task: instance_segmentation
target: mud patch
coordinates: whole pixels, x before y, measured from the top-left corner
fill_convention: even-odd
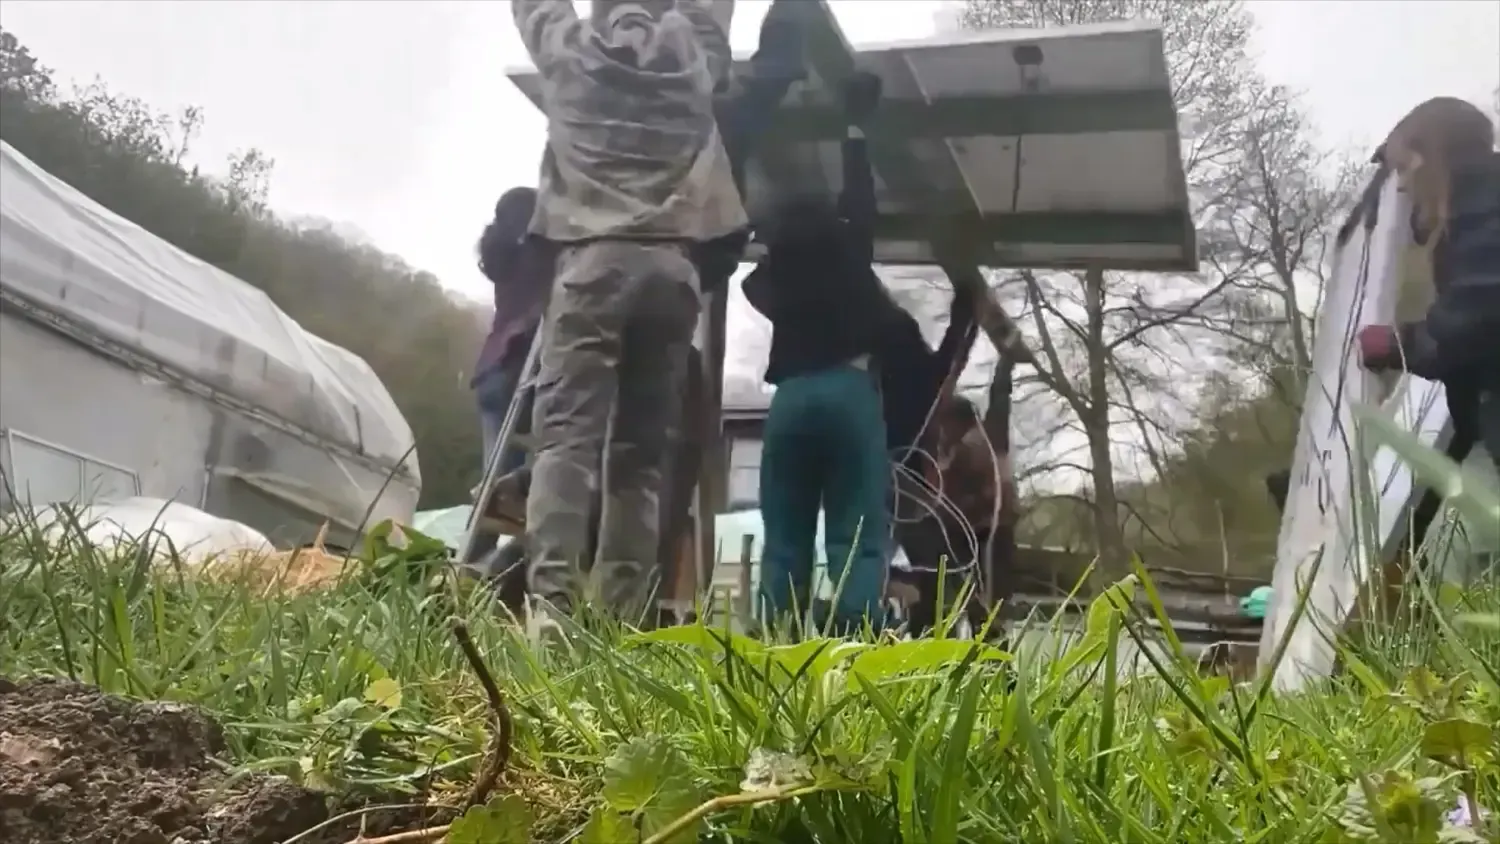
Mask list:
[[[350,800],[331,798],[279,779],[261,778],[229,783],[221,759],[226,747],[221,727],[195,708],[175,704],[141,703],[106,695],[93,688],[62,680],[36,679],[17,684],[0,677],[0,840],[12,844],[51,844],[62,841],[78,844],[278,844],[352,807]],[[424,810],[404,813],[377,812],[368,816],[366,834],[382,834],[437,822]],[[358,820],[350,820],[298,841],[310,844],[343,844],[360,832]]]

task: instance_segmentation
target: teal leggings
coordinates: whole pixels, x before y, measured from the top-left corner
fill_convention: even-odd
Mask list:
[[[760,496],[765,535],[760,586],[763,615],[769,622],[789,612],[807,612],[816,553],[817,520],[820,508],[824,511],[826,550],[830,578],[838,592],[832,611],[839,631],[848,634],[867,621],[878,629],[884,621],[883,596],[887,562],[889,468],[881,400],[872,373],[849,365],[784,380],[775,391],[766,422],[760,473]]]

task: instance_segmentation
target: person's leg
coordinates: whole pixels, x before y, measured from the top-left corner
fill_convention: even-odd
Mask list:
[[[482,374],[475,384],[476,400],[479,408],[484,457],[486,461],[496,444],[506,416],[524,378],[525,357],[514,357]],[[518,411],[512,434],[526,434],[531,428],[531,415],[534,409],[534,396],[529,391]],[[525,451],[510,444],[502,456],[499,474],[504,475],[525,466]]]
[[[782,383],[774,393],[765,426],[760,467],[760,501],[764,533],[759,588],[762,620],[768,624],[786,623],[788,614],[805,614],[810,606],[812,573],[816,556],[816,532],[822,493],[821,458],[816,430],[809,423],[816,423],[816,407],[812,405],[805,378],[792,378]]]
[[[885,547],[888,540],[888,492],[891,476],[880,396],[871,373],[848,367],[826,373],[830,436],[823,442],[832,460],[831,475],[824,493],[826,542],[830,577],[838,590],[835,605],[836,622],[845,632],[857,629],[867,618],[877,629],[885,622],[882,601],[886,571]]]
[[[664,466],[675,429],[681,426],[681,386],[699,313],[696,271],[685,249],[679,246],[623,243],[600,250],[624,284],[633,285],[620,362],[618,401],[607,459],[599,548],[593,575],[605,605],[629,622],[639,624],[659,584],[660,508]]]
[[[563,612],[571,612],[583,584],[581,577],[590,532],[590,517],[605,440],[618,388],[618,373],[628,298],[637,281],[622,274],[608,243],[595,243],[565,247],[557,262],[558,272],[544,325],[533,418],[536,446],[526,510],[529,592]]]
[[[505,415],[510,405],[516,385],[512,368],[504,366],[495,366],[480,374],[475,381],[475,397],[481,423],[482,457],[486,462],[498,439]]]

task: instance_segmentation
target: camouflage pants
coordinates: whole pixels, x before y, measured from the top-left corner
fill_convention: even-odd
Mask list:
[[[638,621],[658,584],[659,506],[664,459],[680,416],[679,375],[685,367],[699,313],[697,274],[684,246],[626,241],[600,241],[566,247],[558,258],[556,279],[544,326],[533,422],[536,445],[532,480],[527,501],[528,591],[566,613],[582,597],[632,622]],[[604,494],[596,557],[586,561],[592,496],[599,487],[602,465]]]

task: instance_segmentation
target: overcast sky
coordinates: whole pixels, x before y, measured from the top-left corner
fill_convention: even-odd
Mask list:
[[[288,213],[317,215],[357,227],[380,247],[438,275],[447,286],[486,299],[486,286],[473,267],[473,242],[501,190],[534,181],[544,131],[541,116],[508,82],[504,70],[526,61],[505,2],[345,2],[341,0],[216,0],[212,2],[5,0],[3,24],[62,76],[85,83],[97,75],[119,92],[135,95],[163,110],[202,105],[208,122],[191,158],[214,171],[233,150],[255,146],[273,156],[272,205]],[[1251,3],[1260,24],[1257,46],[1267,75],[1301,90],[1326,142],[1369,148],[1406,109],[1429,96],[1449,93],[1487,105],[1500,79],[1500,1],[1372,0],[1265,0]],[[912,39],[934,32],[946,6],[937,0],[836,0],[837,18],[855,44]],[[737,48],[752,48],[766,2],[741,2],[732,37]]]

